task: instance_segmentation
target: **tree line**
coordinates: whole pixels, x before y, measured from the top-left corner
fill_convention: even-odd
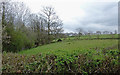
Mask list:
[[[12,52],[18,52],[18,51],[31,48],[46,44],[51,43],[52,40],[60,38],[62,34],[63,30],[63,24],[61,19],[57,16],[55,11],[53,7],[51,6],[46,6],[42,7],[42,10],[38,13],[32,13],[28,7],[22,2],[16,2],[8,1],[6,2],[1,2],[1,4],[0,11],[2,15],[1,19],[2,31],[2,46],[3,51]]]

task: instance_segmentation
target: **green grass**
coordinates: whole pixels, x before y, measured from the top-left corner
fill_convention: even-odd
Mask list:
[[[117,46],[118,42],[118,40],[79,40],[75,39],[78,37],[70,37],[66,39],[66,40],[62,38],[63,41],[62,42],[58,42],[46,45],[40,46],[36,48],[33,48],[28,50],[20,51],[18,54],[32,55],[42,53],[44,55],[49,54],[53,54],[60,57],[64,56],[65,57],[72,55],[84,54],[87,53],[89,54],[89,51],[91,55],[92,53],[92,58],[95,59],[104,59],[102,51],[104,47],[105,48],[111,47],[116,45]],[[100,38],[110,38],[113,36],[111,35],[100,35]],[[90,37],[86,35],[87,36],[82,36],[81,39],[86,39]],[[97,35],[91,35],[91,38],[97,38]],[[116,39],[118,35],[114,35],[114,36]],[[98,51],[99,53],[99,55],[95,55],[97,54]],[[117,50],[117,47],[116,48],[115,50]],[[68,39],[70,38],[71,40]]]
[[[100,37],[98,38],[118,38],[118,34],[102,34],[98,36]],[[91,36],[87,35],[83,35],[79,38],[81,39],[88,39],[92,38],[91,39],[99,37],[97,36],[99,35],[89,35]],[[76,39],[80,37],[76,37],[72,36],[65,39],[67,40],[72,39],[70,40],[75,39]],[[62,37],[62,39],[63,39],[63,38]]]
[[[2,69],[3,73],[9,73],[7,72],[14,73],[27,73],[31,72],[40,73],[68,73],[73,72],[85,74],[86,73],[117,73],[119,69],[118,68],[119,63],[118,60],[118,56],[120,52],[119,52],[117,48],[118,46],[118,40],[114,40],[116,39],[112,40],[63,40],[62,42],[58,42],[45,45],[34,48],[28,50],[24,50],[17,53],[3,53],[3,65]]]
[[[46,45],[40,46],[36,48],[33,48],[31,49],[18,52],[18,54],[25,54],[29,55],[41,53],[44,54],[55,54],[62,55],[66,53],[71,54],[76,51],[78,52],[76,53],[86,52],[88,50],[94,51],[95,50],[91,48],[97,48],[95,47],[103,49],[101,48],[104,48],[109,47],[115,45],[119,44],[118,43],[118,41],[116,40],[73,40],[71,41],[66,41],[54,43]]]

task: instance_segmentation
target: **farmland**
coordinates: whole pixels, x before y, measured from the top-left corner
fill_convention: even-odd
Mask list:
[[[79,38],[84,40],[87,39],[95,39],[99,37],[100,38],[118,38],[118,35],[116,34],[103,34],[101,35],[84,35],[80,37],[76,37],[72,36],[70,38],[66,38],[67,40],[72,39],[79,39]],[[63,39],[64,39],[64,38],[63,37]]]
[[[0,42],[1,42],[0,46],[1,50],[2,50],[0,54],[2,61],[0,61],[0,70],[3,74],[7,74],[11,73],[18,74],[34,73],[47,74],[63,75],[67,73],[71,73],[77,75],[78,73],[87,75],[88,74],[101,74],[105,73],[109,74],[114,73],[119,75],[120,71],[119,54],[120,56],[119,45],[120,47],[119,41],[120,37],[117,35],[120,34],[117,24],[118,25],[117,21],[118,17],[117,13],[118,2],[112,2],[114,3],[108,2],[91,2],[87,1],[82,3],[82,2],[71,0],[73,1],[60,1],[56,0],[52,1],[39,1],[41,0],[36,1],[30,0],[32,1],[23,1],[8,0],[6,1],[2,1],[0,4],[1,4],[0,9],[1,16],[0,29]]]
[[[30,49],[21,51],[17,53],[8,53],[4,52],[3,55],[3,73],[9,72],[22,73],[43,73],[78,73],[78,72],[83,74],[94,73],[118,73],[118,64],[119,66],[118,59],[119,52],[118,49],[118,40],[112,39],[114,40],[102,40],[98,39],[94,40],[80,40],[73,39],[69,40],[63,40],[62,42],[58,42],[45,45]]]
[[[69,53],[73,53],[75,51],[79,51],[77,52],[82,51],[90,50],[93,51],[95,47],[96,48],[97,48],[101,49],[113,46],[118,44],[118,41],[116,40],[69,40],[71,41],[66,41],[54,43],[46,45],[41,46],[36,48],[33,48],[29,50],[26,50],[18,52],[20,54],[29,54],[27,55],[31,54],[35,54],[39,53],[48,54],[46,53],[56,54],[57,50],[59,52],[61,52],[65,53],[63,52],[67,53],[65,52]],[[61,55],[62,53],[59,54]]]

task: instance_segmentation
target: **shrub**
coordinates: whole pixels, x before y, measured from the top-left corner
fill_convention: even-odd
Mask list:
[[[97,59],[93,59],[88,57],[89,55],[90,54],[86,55],[88,54],[71,55],[58,56],[50,54],[42,55],[43,54],[31,55],[32,56],[25,55],[21,55],[13,53],[4,53],[3,55],[2,68],[2,72],[5,73],[55,73],[53,74],[62,73],[80,73],[84,74],[89,73],[120,73],[119,70],[119,66],[118,59],[110,56],[105,55],[104,58],[104,60]]]

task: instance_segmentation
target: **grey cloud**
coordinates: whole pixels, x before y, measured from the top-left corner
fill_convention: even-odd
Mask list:
[[[71,30],[71,31],[75,31],[75,28],[80,27],[87,30],[89,30],[87,29],[95,31],[98,30],[107,30],[107,29],[111,31],[115,31],[112,29],[117,29],[118,21],[118,3],[116,2],[99,2],[97,3],[86,3],[82,8],[86,13],[87,14],[84,18],[78,17],[76,17],[77,23],[78,24],[73,24],[67,23],[65,24],[65,28]],[[98,25],[98,27],[91,26],[91,24],[96,24],[101,25],[100,29]],[[111,28],[112,27],[114,28]]]
[[[111,3],[108,2],[106,3],[96,3],[94,6],[94,4],[89,7],[88,6],[88,10],[86,9],[87,14],[88,12],[88,16],[86,16],[81,22],[84,24],[94,23],[98,23],[103,25],[107,25],[112,26],[110,25],[114,26],[112,25],[117,25],[117,18],[118,20],[117,15],[118,17],[117,12],[117,3],[113,3],[109,2]]]

